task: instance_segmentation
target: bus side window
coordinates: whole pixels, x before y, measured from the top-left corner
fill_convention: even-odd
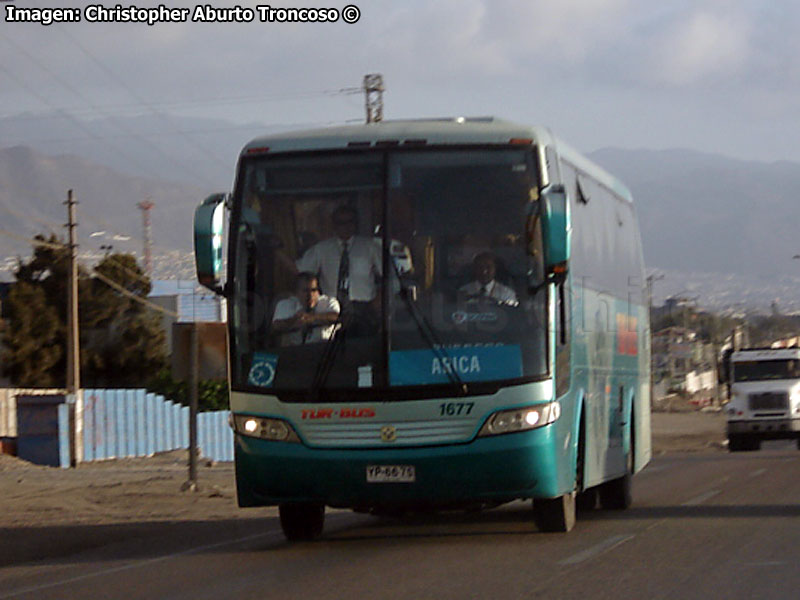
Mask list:
[[[556,295],[556,374],[556,398],[563,395],[569,390],[571,373],[570,354],[571,345],[570,334],[570,317],[569,294],[566,281],[557,286]]]

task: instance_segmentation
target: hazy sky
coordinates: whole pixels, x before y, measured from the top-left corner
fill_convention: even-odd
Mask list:
[[[364,73],[379,72],[385,77],[385,118],[494,115],[523,122],[547,125],[578,148],[588,151],[607,146],[655,149],[685,147],[751,159],[800,161],[800,2],[793,0],[674,0],[659,2],[626,0],[354,0],[362,15],[356,24],[264,23],[257,17],[253,23],[72,23],[47,26],[6,22],[5,9],[0,27],[0,117],[58,111],[74,119],[163,112],[303,127],[363,120],[363,96],[338,90],[360,87]],[[11,0],[16,8],[85,8],[88,3]],[[351,0],[302,0],[271,5],[343,9]],[[122,6],[155,7],[160,2],[121,1]],[[161,1],[169,7],[196,7],[198,3]],[[211,2],[214,7],[230,7],[235,3]],[[239,2],[245,8],[264,2]],[[112,8],[118,1],[98,2]]]

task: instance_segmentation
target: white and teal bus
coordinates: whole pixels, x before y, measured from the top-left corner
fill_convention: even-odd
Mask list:
[[[631,195],[617,179],[542,129],[485,117],[386,122],[274,135],[253,140],[241,152],[234,193],[210,196],[197,210],[194,224],[199,281],[229,298],[230,390],[238,504],[243,507],[278,505],[283,532],[290,539],[310,539],[322,534],[326,506],[378,513],[494,506],[518,499],[532,499],[532,519],[542,531],[570,531],[578,509],[624,509],[631,503],[631,477],[650,460],[649,328],[640,237]],[[276,306],[293,295],[298,268],[316,244],[335,237],[331,218],[341,206],[357,216],[356,235],[373,243],[378,268],[364,267],[363,258],[348,259],[351,267],[373,281],[374,296],[359,298],[371,314],[370,327],[358,327],[359,314],[343,308],[331,334],[289,344],[273,324]],[[474,281],[476,257],[492,257],[492,281],[504,295],[464,293]],[[222,275],[225,213],[229,222],[227,276]],[[321,294],[337,296],[335,286],[320,273]]]

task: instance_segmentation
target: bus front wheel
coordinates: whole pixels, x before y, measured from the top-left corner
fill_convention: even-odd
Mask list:
[[[280,524],[286,539],[290,541],[308,541],[318,538],[321,534],[324,526],[325,508],[323,504],[317,503],[291,503],[279,505]]]
[[[576,518],[576,493],[572,492],[556,498],[550,499],[535,499],[533,502],[534,521],[539,529],[544,532],[567,532],[571,531],[575,524]]]

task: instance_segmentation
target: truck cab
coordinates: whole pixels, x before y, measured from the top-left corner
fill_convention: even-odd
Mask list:
[[[758,450],[762,440],[795,439],[800,450],[800,348],[787,348],[745,349],[734,352],[731,357],[731,399],[726,408],[728,442],[730,452]]]

